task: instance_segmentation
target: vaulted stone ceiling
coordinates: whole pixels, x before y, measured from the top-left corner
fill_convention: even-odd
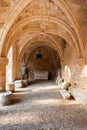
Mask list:
[[[3,30],[3,27],[11,13],[15,5],[17,0],[0,0],[0,34]]]
[[[50,42],[51,42],[49,39],[50,36],[53,40],[54,41],[58,42],[57,39],[58,37],[63,40],[65,39],[70,45],[74,50],[78,56],[78,57],[82,57],[83,53],[84,53],[83,50],[86,43],[86,39],[87,33],[86,29],[87,27],[87,1],[85,0],[66,0],[68,1],[60,0],[62,1],[56,0],[9,0],[3,0],[1,1],[0,2],[0,17],[1,41],[1,56],[6,56],[11,45],[15,43],[17,46],[26,45],[27,47],[27,44],[35,42],[35,40],[39,39],[39,41],[42,41],[43,40],[43,36],[47,38],[44,38],[45,42],[46,40]],[[59,45],[58,43],[58,48],[62,48]],[[20,47],[19,51],[21,49]]]

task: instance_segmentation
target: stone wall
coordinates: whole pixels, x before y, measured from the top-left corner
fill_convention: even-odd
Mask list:
[[[60,69],[59,58],[56,53],[53,49],[46,48],[44,47],[39,47],[37,48],[33,51],[32,52],[29,57],[28,55],[27,58],[27,66],[29,69],[29,73],[28,77],[29,75],[29,80],[33,80],[34,78],[34,71],[37,70],[45,70],[49,71],[49,79],[53,79],[57,76],[58,72],[59,67]],[[42,58],[39,58],[38,59],[37,54],[42,54]]]
[[[66,80],[72,83],[72,85],[77,84],[78,80],[78,65],[76,56],[73,50],[69,44],[67,43],[64,49],[64,60],[65,61],[61,62],[62,70],[62,77]]]
[[[77,86],[83,88],[87,90],[87,53],[85,50],[84,54],[84,58],[78,58],[75,54],[73,50],[69,44],[67,43],[65,47],[64,48],[64,59],[60,64],[60,60],[57,52],[53,51],[55,50],[49,47],[39,47],[35,49],[25,57],[24,58],[26,62],[27,66],[29,69],[28,79],[31,80],[35,79],[34,78],[34,71],[37,70],[45,70],[49,71],[49,79],[54,79],[63,73],[62,74],[62,77],[66,80],[70,82],[71,82],[72,86],[76,85]],[[9,61],[6,70],[6,78],[7,82],[10,82],[16,79],[20,79],[21,77],[21,62],[17,61],[15,60],[17,59],[13,59],[12,52],[11,48],[8,55],[8,57]],[[42,54],[42,58],[37,58],[37,54],[38,54],[40,53]],[[60,69],[60,65],[61,63],[61,67]],[[84,49],[87,50],[87,48]],[[62,68],[62,72],[61,71]]]
[[[79,78],[78,82],[78,86],[80,86],[82,88],[87,90],[87,56],[86,55],[87,51],[85,54],[85,57],[79,60],[81,61],[77,62],[79,63],[79,73],[78,80]]]
[[[72,86],[77,86],[79,87],[87,90],[87,63],[86,65],[87,61],[86,57],[84,58],[78,58],[75,54],[73,50],[69,45],[70,44],[66,44],[66,47],[64,49],[64,60],[65,61],[61,62],[62,70],[62,77],[66,80],[70,82],[71,82]]]

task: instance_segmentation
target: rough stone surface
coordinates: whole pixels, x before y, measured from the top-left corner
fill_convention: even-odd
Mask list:
[[[56,50],[55,52],[52,48],[48,47],[44,46],[46,47],[38,47],[33,50],[32,53],[29,52],[30,50],[27,52],[27,56],[23,58],[25,60],[26,58],[27,67],[29,68],[29,72],[28,76],[29,80],[33,80],[35,78],[34,76],[34,72],[37,71],[48,71],[49,74],[47,80],[48,78],[51,79],[55,79],[56,76],[58,72],[58,70],[60,67],[60,63],[59,58],[56,52]],[[40,54],[41,54],[42,58],[38,58],[37,55]]]
[[[0,93],[0,105],[4,106],[9,105],[11,105],[13,101],[12,102],[13,97],[12,92],[8,91],[10,92],[4,92]]]
[[[15,89],[15,84],[13,83],[7,83],[6,86],[6,91],[12,91],[12,93]]]
[[[16,80],[15,83],[15,88],[22,88],[23,86],[23,81],[21,80]]]
[[[23,87],[26,87],[28,84],[28,80],[22,80],[23,82]]]
[[[56,65],[56,54],[52,59],[53,50],[55,50],[58,55],[61,67],[62,73],[62,77],[66,80],[72,83],[72,87],[74,84],[78,84],[86,89],[87,89],[87,73],[86,75],[87,69],[87,0],[67,0],[67,2],[64,1],[66,0],[24,0],[26,1],[18,0],[2,0],[2,2],[0,2],[0,44],[1,46],[0,51],[1,57],[7,57],[7,53],[9,55],[8,57],[10,62],[7,67],[8,73],[8,75],[10,71],[10,76],[6,76],[8,81],[9,79],[13,81],[19,79],[21,79],[20,73],[21,68],[20,63],[21,65],[21,60],[23,60],[23,56],[24,56],[24,60],[29,68],[30,70],[29,74],[29,78],[33,79],[33,73],[34,69],[44,69],[49,70],[51,74],[50,77],[55,77],[57,71],[56,67],[59,68],[57,63]],[[1,79],[0,84],[4,89],[5,87],[5,65],[4,67],[0,67],[0,75]],[[39,48],[40,46],[40,50],[43,54],[43,60],[36,60],[36,55],[38,46]],[[10,49],[11,45],[13,48],[13,52],[12,50],[11,55],[8,53]],[[44,47],[48,47],[47,52],[45,50],[44,52]],[[28,60],[29,59],[29,65],[26,60]],[[27,59],[25,58],[27,55]],[[30,60],[31,57],[32,60]]]
[[[87,106],[80,105],[74,100],[64,100],[61,96],[59,92],[59,90],[57,90],[57,86],[54,82],[50,81],[52,82],[41,82],[31,83],[27,88],[23,88],[17,89],[15,93],[13,94],[14,96],[14,104],[10,106],[2,107],[0,107],[0,130],[87,130]]]
[[[71,88],[69,91],[72,96],[73,96],[75,100],[79,102],[81,104],[87,105],[87,91],[84,90],[80,88],[74,87],[76,88]]]

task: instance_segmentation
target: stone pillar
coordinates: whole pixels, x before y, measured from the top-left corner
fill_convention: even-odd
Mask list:
[[[79,58],[78,61],[78,86],[81,88],[83,88],[87,90],[87,65],[85,59],[86,58]]]
[[[13,66],[13,70],[12,68],[13,71],[12,74],[13,72],[12,76],[13,74],[12,79],[14,81],[20,79],[21,79],[21,61],[13,60],[13,64],[12,62]]]
[[[6,66],[8,62],[8,59],[6,58],[0,57],[0,92],[5,91],[6,85]]]
[[[64,68],[65,64],[64,66],[64,61],[60,61],[61,67],[61,77],[64,78]]]

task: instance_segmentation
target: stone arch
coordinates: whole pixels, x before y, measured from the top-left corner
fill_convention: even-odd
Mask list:
[[[56,3],[56,5],[60,7],[61,9],[69,19],[71,22],[76,33],[78,37],[80,48],[81,46],[81,51],[83,51],[84,47],[84,39],[81,34],[81,29],[80,31],[79,25],[75,17],[74,17],[72,12],[70,8],[67,4],[68,3],[62,0],[60,1],[56,0],[52,0]],[[26,1],[22,0],[16,5],[16,6],[13,10],[9,18],[8,19],[3,31],[1,38],[1,44],[0,42],[1,48],[3,48],[3,45],[6,37],[14,21],[17,17],[20,12],[33,0],[27,0],[29,1],[25,0]],[[2,49],[0,50],[2,53]]]
[[[41,44],[37,46],[36,45],[34,46],[33,44],[33,48],[29,47],[29,48],[26,52],[23,58],[25,62],[28,69],[30,70],[29,75],[33,75],[34,70],[47,70],[49,71],[51,75],[50,75],[51,77],[53,73],[54,76],[52,77],[56,77],[57,76],[57,72],[60,67],[60,60],[59,55],[58,55],[56,50],[55,49],[51,47],[46,44],[47,45],[41,45]],[[39,54],[39,50],[42,50],[40,51],[42,55],[42,57],[40,61],[37,57],[38,52]],[[40,62],[40,64],[36,64],[38,63]],[[48,67],[49,65],[49,69]],[[48,55],[49,54],[51,55]]]
[[[49,39],[50,40],[46,39],[41,40],[41,42],[45,42],[47,43],[48,41],[48,46],[49,46],[56,49],[62,61],[63,59],[63,57],[62,46],[56,42],[57,41],[53,39],[50,35],[46,34],[45,37],[46,35]],[[18,60],[20,60],[19,56],[20,57],[22,54],[23,56],[27,48],[31,47],[32,45],[33,47],[33,43],[38,41],[39,43],[39,40],[38,39],[40,34],[37,34],[35,35],[28,40],[21,48],[19,53]],[[37,39],[34,39],[35,38]],[[44,44],[45,44],[46,43],[44,43]],[[41,46],[41,45],[40,44],[40,46]],[[23,52],[24,52],[24,53],[23,54]]]
[[[23,56],[26,51],[26,48],[28,49],[34,46],[34,45],[37,46],[35,45],[39,46],[43,46],[46,45],[47,45],[47,46],[52,48],[57,52],[60,57],[61,60],[63,60],[63,56],[62,51],[61,53],[55,45],[50,45],[50,43],[49,42],[45,41],[43,41],[42,42],[47,42],[46,44],[44,43],[44,45],[43,44],[43,43],[41,44],[43,45],[40,44],[36,45],[38,44],[34,43],[34,41],[30,43],[28,47],[25,47],[27,46],[27,45],[23,47],[20,52],[18,56],[18,60],[17,58],[18,61],[22,59]],[[42,41],[38,41],[35,41],[38,42],[40,42]],[[32,44],[33,44],[33,45],[32,46]]]
[[[60,59],[59,54],[55,48],[51,48],[53,47],[48,45],[43,46],[45,45],[40,45],[36,46],[33,46],[31,50],[31,46],[30,49],[29,47],[30,53],[28,53],[28,58],[27,59],[28,61],[31,55],[33,51],[34,53],[34,49],[35,50],[40,47],[46,48],[49,52],[51,55],[53,59],[54,64],[55,62],[54,55],[52,51],[49,50],[52,49],[58,54],[58,58]]]
[[[61,27],[61,28],[65,28],[66,31],[67,29],[67,33],[69,33],[72,39],[73,40],[70,40],[70,36],[67,40],[67,36],[64,35],[62,31],[62,33],[58,30],[52,30],[52,33],[55,33],[61,37],[62,37],[68,42],[69,42],[72,47],[77,54],[75,54],[79,57],[81,57],[82,56],[80,48],[78,44],[77,45],[78,42],[75,38],[73,32],[68,25],[66,25],[63,21],[54,19],[50,19],[51,22],[55,23]],[[8,50],[7,48],[8,44],[9,42],[9,44],[12,44],[12,42],[10,43],[10,41],[9,39],[7,44],[4,44],[7,46],[3,49],[7,49],[7,50],[8,52],[9,48],[8,46]],[[6,56],[6,54],[3,54],[3,51],[2,54],[2,56]],[[45,18],[43,19],[46,20],[49,18],[47,17]],[[38,22],[41,18],[37,18]],[[15,31],[16,33],[19,28],[15,27],[18,29],[16,30]],[[35,18],[36,19],[31,19],[34,21],[37,19]],[[21,23],[23,26],[24,21]],[[17,27],[19,25],[18,23]],[[47,29],[46,32],[48,31]],[[76,47],[76,51],[75,49]],[[26,19],[26,21],[27,21],[27,20]],[[34,29],[34,31],[35,31],[35,30]],[[66,35],[67,35],[67,34],[66,33]],[[17,37],[17,36],[16,35],[16,37]],[[14,42],[14,41],[13,40],[13,42]],[[5,50],[4,51],[5,53]]]

